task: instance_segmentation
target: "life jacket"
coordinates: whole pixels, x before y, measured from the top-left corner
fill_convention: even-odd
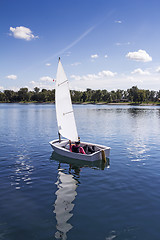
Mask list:
[[[72,152],[79,153],[79,148],[81,147],[74,145],[72,147]]]

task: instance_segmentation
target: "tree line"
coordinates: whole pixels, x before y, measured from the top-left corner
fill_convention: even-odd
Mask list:
[[[140,89],[139,90],[137,86],[133,86],[132,88],[125,90],[121,90],[119,89],[115,91],[99,90],[93,90],[89,88],[88,87],[86,91],[82,91],[70,90],[71,94],[72,102],[75,103],[87,103],[85,102],[94,103],[104,102],[107,103],[117,103],[124,102],[135,103],[139,103],[160,102],[160,90],[158,91]],[[54,102],[55,100],[55,90],[50,90],[44,89],[40,90],[37,86],[36,88],[35,86],[34,91],[29,91],[28,88],[21,88],[16,92],[12,90],[4,90],[2,93],[0,90],[0,102],[7,103],[29,102],[35,102],[39,103],[48,102]]]

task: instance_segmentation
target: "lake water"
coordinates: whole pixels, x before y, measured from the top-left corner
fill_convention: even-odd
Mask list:
[[[148,106],[143,107],[100,105],[74,105],[75,116],[79,134],[82,140],[106,145],[111,147],[109,166],[95,165],[91,166],[65,163],[63,158],[58,158],[54,155],[48,142],[57,138],[57,128],[54,104],[0,104],[0,229],[0,240],[49,240],[53,239],[84,240],[130,240],[134,239],[143,240],[160,240],[160,107]]]

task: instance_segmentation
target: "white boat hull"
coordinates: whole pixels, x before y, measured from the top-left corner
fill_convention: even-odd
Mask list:
[[[81,143],[82,148],[84,145],[93,146],[97,149],[96,150],[94,153],[90,154],[84,154],[71,152],[69,149],[69,145],[66,145],[70,142],[67,140],[62,140],[60,143],[59,140],[54,140],[49,142],[55,152],[60,155],[70,158],[82,160],[87,161],[93,161],[102,160],[102,150],[104,150],[106,158],[108,158],[110,153],[110,147],[106,147],[106,146],[89,143],[85,142],[81,142]]]

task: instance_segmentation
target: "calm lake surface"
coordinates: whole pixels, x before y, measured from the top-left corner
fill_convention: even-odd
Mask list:
[[[74,105],[75,116],[77,124],[78,132],[82,140],[106,145],[111,147],[109,165],[104,166],[100,163],[93,165],[81,165],[77,162],[69,164],[61,157],[55,156],[48,142],[57,138],[57,128],[54,104],[0,104],[0,229],[0,240],[49,240],[57,239],[80,240],[130,240],[134,239],[143,240],[160,240],[160,107],[141,107],[101,105]]]

